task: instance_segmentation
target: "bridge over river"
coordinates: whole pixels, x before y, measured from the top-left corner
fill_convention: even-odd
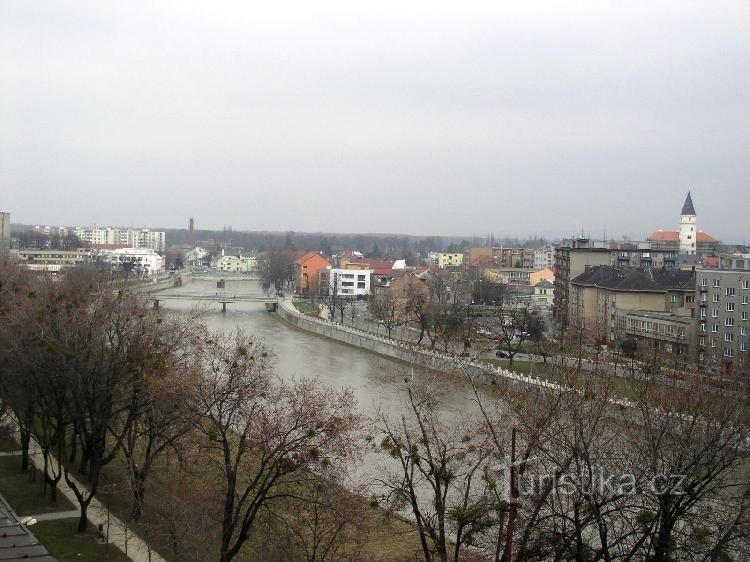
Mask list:
[[[278,298],[274,296],[266,296],[255,294],[245,294],[226,291],[223,290],[211,293],[210,291],[202,292],[161,292],[157,294],[145,296],[146,300],[152,301],[155,308],[159,308],[160,302],[167,301],[179,301],[214,302],[222,304],[222,312],[226,313],[228,304],[237,303],[264,303],[268,311],[275,311],[278,302]]]

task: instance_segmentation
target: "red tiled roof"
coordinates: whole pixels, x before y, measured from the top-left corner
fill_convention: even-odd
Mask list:
[[[493,261],[491,257],[486,255],[484,255],[476,258],[470,262],[470,266],[479,268],[493,265]]]
[[[300,258],[296,260],[297,265],[302,265],[306,262],[310,260],[312,258],[316,256],[319,256],[328,262],[327,258],[318,252],[312,251],[310,251]]]
[[[679,241],[679,231],[673,230],[659,230],[649,235],[648,240],[653,241]],[[707,233],[702,231],[698,231],[697,236],[697,242],[714,242],[718,241],[717,239]]]

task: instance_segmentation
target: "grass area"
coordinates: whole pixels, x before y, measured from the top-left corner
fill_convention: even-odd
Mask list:
[[[117,562],[124,562],[130,560],[113,545],[98,544],[96,529],[90,526],[87,533],[81,534],[77,532],[78,518],[71,518],[38,522],[29,529],[59,562],[78,561],[92,561],[109,560]],[[36,515],[53,512],[73,510],[75,506],[59,493],[56,504],[50,501],[49,493],[42,495],[41,473],[37,471],[26,474],[20,472],[21,456],[0,456],[0,491],[17,515]],[[16,444],[13,450],[19,448]]]
[[[7,452],[16,451],[20,448],[17,442],[11,435],[11,433],[8,428],[4,427],[0,427],[0,452]]]
[[[42,486],[42,479],[40,471],[36,471],[32,474],[21,474],[20,469],[21,456],[5,456],[0,458],[0,491],[13,509],[19,515],[29,515],[76,509],[68,500],[58,493],[56,503],[50,502],[49,491],[46,496],[41,496]]]
[[[38,522],[30,529],[36,537],[59,562],[86,561],[105,561],[124,562],[130,559],[113,544],[102,544],[97,541],[97,532],[91,525],[85,534],[76,533],[77,519],[73,518]]]
[[[296,309],[300,312],[307,315],[315,317],[319,317],[319,310],[317,306],[305,301],[294,301],[293,303]]]
[[[216,559],[221,521],[221,476],[216,474],[217,466],[206,459],[188,475],[176,465],[173,459],[164,458],[158,461],[147,489],[144,521],[138,523],[130,522],[135,533],[152,544],[155,550],[169,562]],[[353,517],[362,525],[353,542],[344,541],[342,548],[349,556],[343,558],[367,562],[397,562],[413,560],[420,547],[418,537],[413,526],[395,517],[388,517],[379,507],[370,507],[367,499],[356,497]],[[270,521],[265,520],[258,523],[250,539],[236,557],[237,562],[249,562],[257,560],[301,559],[299,553],[289,549],[296,538],[287,533],[278,520]],[[127,521],[132,507],[132,498],[127,485],[124,465],[118,460],[104,467],[110,485],[104,488],[98,496],[121,520]],[[289,517],[299,505],[280,503],[271,504],[274,514]]]

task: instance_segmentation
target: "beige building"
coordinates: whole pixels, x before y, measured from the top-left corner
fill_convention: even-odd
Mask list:
[[[637,269],[596,266],[585,271],[571,281],[570,302],[570,324],[587,332],[589,336],[602,341],[614,342],[617,338],[616,331],[616,313],[618,309],[626,311],[641,310],[657,311],[664,312],[665,308],[667,290],[657,283],[645,272]]]
[[[87,249],[69,250],[57,250],[47,249],[35,250],[23,250],[15,251],[11,254],[18,258],[22,265],[31,270],[52,273],[57,273],[61,271],[83,265],[91,262],[91,251]]]

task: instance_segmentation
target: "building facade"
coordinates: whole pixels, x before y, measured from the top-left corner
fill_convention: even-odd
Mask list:
[[[295,262],[295,282],[297,293],[302,296],[307,297],[314,297],[320,295],[320,271],[331,267],[331,262],[319,252],[310,251]]]
[[[728,374],[748,375],[748,368],[750,340],[748,334],[750,327],[750,271],[708,270],[696,270],[698,289],[698,360],[709,366]]]
[[[217,259],[215,266],[219,271],[226,272],[249,273],[255,272],[257,268],[257,259],[253,256],[241,256],[227,255]]]
[[[681,363],[690,363],[694,357],[695,334],[696,328],[694,319],[689,315],[682,315],[665,312],[630,310],[616,309],[616,331],[619,344],[627,340],[635,341],[637,350],[646,352],[654,350],[674,356]]]
[[[122,248],[113,250],[101,251],[97,251],[92,254],[92,259],[101,263],[107,263],[115,270],[134,274],[136,276],[146,278],[164,272],[165,268],[165,259],[154,250],[146,248]]]
[[[9,252],[11,235],[11,213],[9,212],[0,211],[0,255],[5,255]]]
[[[438,253],[437,258],[437,264],[439,268],[456,267],[461,266],[464,261],[464,252],[456,252],[454,253]]]
[[[370,294],[371,286],[372,269],[353,269],[332,268],[320,270],[321,281],[320,282],[321,296],[328,296],[335,292],[337,296],[352,297],[362,297]]]
[[[12,256],[16,257],[23,266],[33,271],[45,272],[56,274],[68,269],[91,263],[91,251],[87,249],[69,250],[35,249],[23,250],[13,251]]]
[[[123,229],[115,227],[106,227],[94,228],[76,227],[72,230],[80,240],[94,246],[122,246],[134,248],[147,248],[161,253],[165,252],[166,244],[165,231],[154,231],[149,228],[137,229]]]

